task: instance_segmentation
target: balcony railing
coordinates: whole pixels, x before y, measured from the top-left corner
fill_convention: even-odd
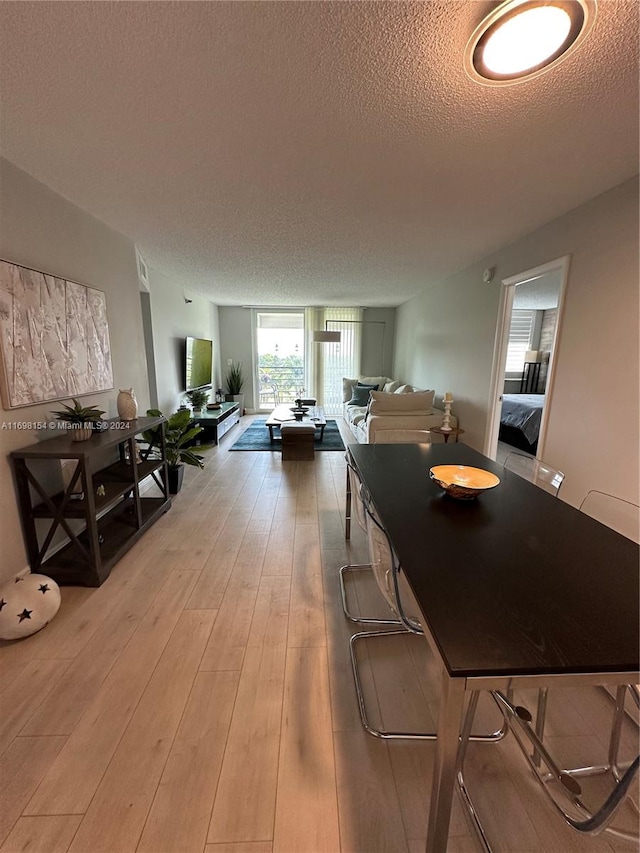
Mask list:
[[[266,408],[283,403],[292,403],[299,396],[304,386],[304,367],[286,366],[281,367],[267,366],[263,367],[259,365],[258,370],[260,408]]]

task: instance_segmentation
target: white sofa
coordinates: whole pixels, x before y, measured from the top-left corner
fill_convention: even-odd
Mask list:
[[[402,385],[398,382],[387,377],[360,377],[356,379],[343,379],[344,418],[359,443],[384,442],[384,430],[427,430],[443,423],[444,411],[433,407],[435,391],[424,391],[409,385]],[[358,383],[365,385],[375,385],[383,390],[371,390],[368,405],[357,405],[348,403],[353,399],[354,388]],[[451,426],[456,427],[458,422],[452,415],[450,419]],[[442,439],[438,436],[434,435],[432,440]]]

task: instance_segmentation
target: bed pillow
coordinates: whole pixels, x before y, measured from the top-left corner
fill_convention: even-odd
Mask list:
[[[371,392],[373,391],[377,391],[378,385],[366,385],[359,382],[354,386],[352,398],[348,401],[347,405],[366,407],[369,401]]]

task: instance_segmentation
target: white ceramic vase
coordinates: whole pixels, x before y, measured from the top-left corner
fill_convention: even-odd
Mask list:
[[[134,420],[137,418],[138,410],[137,402],[133,388],[128,389],[120,389],[117,398],[117,406],[118,414],[121,420],[128,421]]]

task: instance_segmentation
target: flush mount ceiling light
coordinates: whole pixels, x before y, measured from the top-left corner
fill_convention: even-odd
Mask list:
[[[496,8],[475,30],[466,47],[464,61],[466,71],[475,81],[490,85],[505,85],[530,79],[544,72],[553,64],[566,57],[581,42],[592,25],[595,15],[595,0],[508,0]]]

